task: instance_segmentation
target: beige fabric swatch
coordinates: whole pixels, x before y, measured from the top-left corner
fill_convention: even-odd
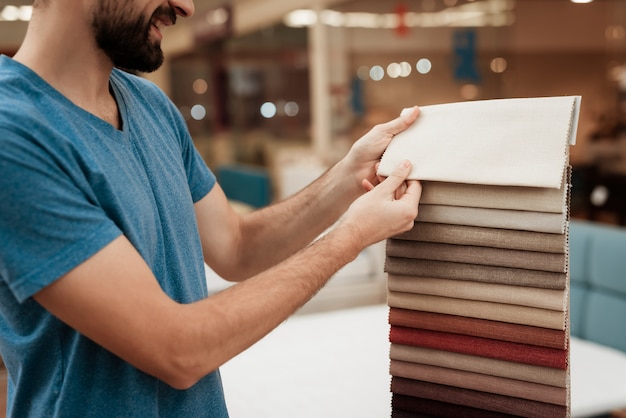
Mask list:
[[[565,254],[566,242],[562,234],[544,233],[507,229],[467,226],[468,225],[439,224],[417,221],[411,230],[396,236],[395,238],[415,241],[434,242],[459,245],[482,246],[496,248],[505,248],[518,250]]]
[[[502,209],[478,208],[420,204],[417,220],[423,222],[463,225],[517,230],[561,234],[565,233],[565,225],[568,215],[563,213],[556,213],[510,210]]]
[[[568,305],[568,289],[562,290],[540,289],[540,288],[469,281],[407,276],[389,274],[388,279],[388,290],[396,292],[412,293],[478,301],[493,302],[512,305],[525,306],[564,312]]]
[[[390,307],[470,317],[510,323],[527,325],[559,330],[564,330],[566,326],[566,312],[530,307],[492,302],[458,299],[446,297],[391,291],[387,294],[387,302]]]
[[[387,252],[389,256],[454,262],[528,269],[564,273],[566,269],[566,258],[564,254],[514,250],[481,246],[474,246],[401,240],[389,239],[387,243]]]
[[[390,359],[406,362],[422,364],[483,374],[502,377],[564,388],[568,386],[568,370],[533,365],[495,359],[427,348],[397,344],[390,344]]]
[[[569,187],[566,181],[559,189],[515,186],[501,186],[424,181],[422,183],[423,189],[420,201],[423,204],[430,204],[454,206],[491,208],[496,209],[505,209],[557,213],[564,213],[566,209],[566,198],[567,194],[563,192],[563,187]]]
[[[543,402],[564,406],[568,404],[568,390],[565,388],[488,375],[422,364],[390,360],[390,375],[468,389]]]
[[[410,178],[415,179],[474,184],[560,188],[562,183],[562,174],[569,157],[569,145],[574,143],[580,106],[580,96],[500,99],[442,104],[422,107],[417,120],[405,131],[395,136],[383,156],[379,168],[379,175],[389,176],[394,168],[404,159],[410,160],[413,166]]]

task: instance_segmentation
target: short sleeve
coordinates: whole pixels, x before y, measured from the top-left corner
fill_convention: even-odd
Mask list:
[[[0,235],[0,277],[6,282],[18,301],[23,301],[68,272],[101,249],[121,234],[120,230],[89,195],[72,177],[72,173],[59,162],[59,157],[48,152],[45,147],[23,135],[4,130],[0,130]]]

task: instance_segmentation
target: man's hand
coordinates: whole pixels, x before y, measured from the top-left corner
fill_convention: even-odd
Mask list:
[[[422,190],[420,182],[415,180],[405,180],[412,169],[409,161],[403,161],[393,172],[390,176],[374,187],[368,181],[364,180],[364,187],[369,191],[353,203],[339,223],[337,227],[349,227],[364,247],[411,229],[418,214],[418,206]]]
[[[416,119],[419,113],[419,109],[417,106],[412,108],[403,115],[393,120],[383,124],[376,125],[366,134],[353,144],[349,152],[343,161],[349,174],[355,177],[356,184],[359,186],[363,185],[363,180],[367,180],[371,186],[377,185],[381,180],[376,175],[376,166],[385,150],[394,136],[408,128]]]

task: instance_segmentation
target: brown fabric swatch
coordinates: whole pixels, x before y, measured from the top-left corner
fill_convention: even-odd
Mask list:
[[[449,418],[503,418],[518,417],[518,416],[496,412],[484,410],[426,399],[413,397],[394,393],[392,396],[392,418],[422,418],[426,417]]]
[[[413,293],[479,301],[493,302],[560,311],[564,312],[568,305],[568,294],[567,290],[546,289],[470,281],[396,275],[389,274],[387,284],[388,290],[398,292]]]
[[[560,330],[564,330],[566,326],[566,315],[564,311],[557,311],[517,305],[461,299],[411,293],[388,291],[387,302],[390,307],[408,309],[477,318]]]
[[[546,385],[484,374],[423,364],[391,360],[390,365],[390,375],[395,376],[479,391],[559,405],[566,406],[568,398],[567,388]]]
[[[507,209],[538,212],[561,213],[566,212],[566,201],[563,187],[564,181],[560,189],[552,188],[525,187],[515,186],[500,186],[476,184],[465,184],[445,182],[422,181],[423,188],[420,203],[425,204],[501,209]]]
[[[473,264],[517,268],[564,273],[566,269],[566,259],[565,254],[524,251],[478,246],[461,245],[390,239],[387,242],[386,252],[388,256]]]
[[[536,287],[550,289],[566,289],[567,274],[517,268],[511,268],[462,263],[395,257],[387,256],[385,262],[385,272],[392,274],[425,277],[466,280],[522,286]]]
[[[473,246],[480,245],[496,248],[505,248],[517,250],[564,254],[566,245],[563,234],[544,233],[494,228],[422,222],[416,221],[411,230],[396,236],[393,238],[407,240],[453,244],[458,245],[469,245]]]
[[[395,326],[391,325],[389,339],[390,343],[430,348],[509,361],[567,370],[568,366],[569,354],[567,349],[557,349],[526,344],[495,340],[465,335]]]
[[[494,394],[420,381],[397,377],[392,377],[391,388],[391,393],[414,397],[428,399],[481,409],[532,418],[553,418],[568,417],[568,407]]]
[[[453,352],[413,346],[395,344],[391,344],[390,351],[390,360],[428,365],[507,378],[522,381],[563,388],[568,386],[569,378],[566,370],[539,366],[469,355]]]
[[[568,346],[567,332],[563,330],[555,330],[538,327],[500,322],[462,316],[395,308],[390,308],[389,313],[389,323],[393,326],[413,328],[479,337],[489,339],[534,345],[565,350]]]

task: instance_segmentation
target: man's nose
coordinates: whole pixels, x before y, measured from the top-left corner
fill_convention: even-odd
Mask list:
[[[169,0],[168,2],[170,6],[174,9],[177,14],[182,17],[190,17],[194,14],[195,10],[194,1],[192,0]]]

